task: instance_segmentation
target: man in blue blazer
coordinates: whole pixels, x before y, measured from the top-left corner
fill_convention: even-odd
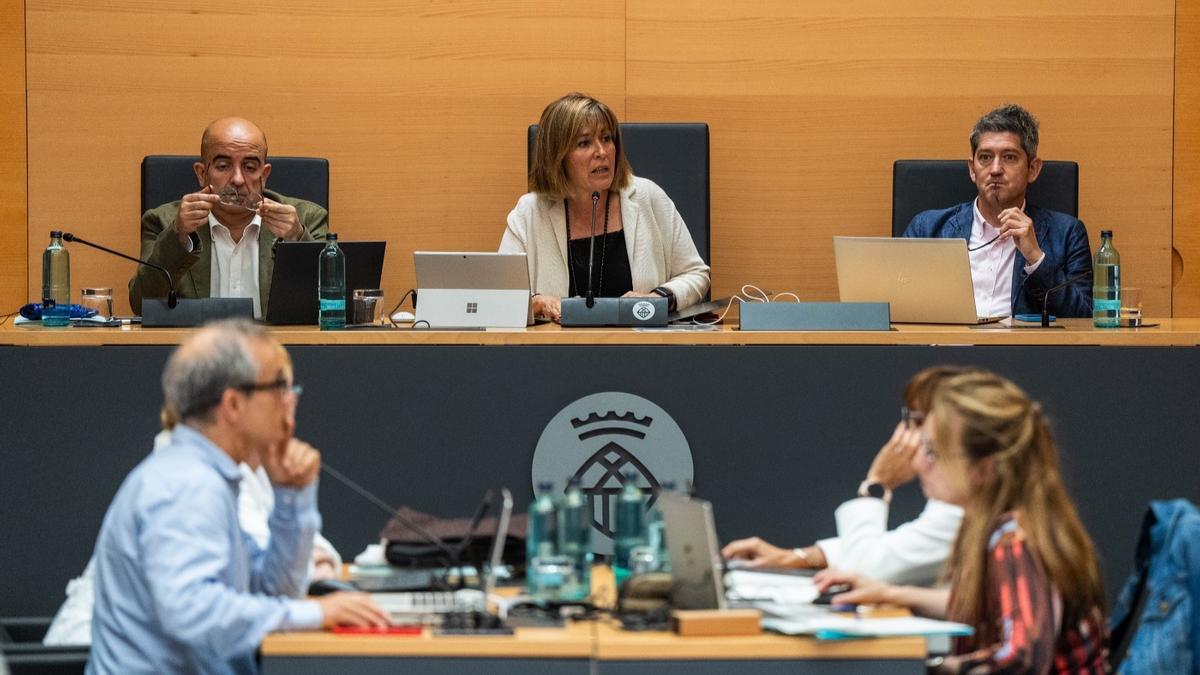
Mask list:
[[[1025,313],[1041,313],[1045,302],[1050,314],[1062,317],[1091,317],[1092,307],[1092,263],[1087,231],[1083,223],[1074,216],[1026,204],[1026,189],[1039,175],[1043,161],[1037,157],[1038,122],[1029,111],[1010,103],[985,114],[976,124],[970,135],[971,153],[967,169],[979,192],[975,200],[946,209],[925,211],[915,216],[901,236],[931,238],[962,238],[968,240],[969,254],[977,311],[980,316],[1006,316]],[[1070,283],[1046,297],[1048,291],[1070,279]]]

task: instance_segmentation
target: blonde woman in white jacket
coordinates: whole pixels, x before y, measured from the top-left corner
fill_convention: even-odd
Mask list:
[[[580,295],[588,288],[588,249],[596,239],[591,281],[598,297],[666,297],[671,310],[681,309],[702,300],[710,285],[709,268],[700,258],[686,226],[670,198],[652,181],[634,176],[622,149],[619,124],[614,113],[602,101],[574,92],[551,103],[541,114],[529,178],[529,193],[523,196],[509,215],[499,251],[527,254],[535,316],[560,320],[561,298]],[[594,213],[596,231],[591,230]]]

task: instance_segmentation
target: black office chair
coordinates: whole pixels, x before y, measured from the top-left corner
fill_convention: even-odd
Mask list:
[[[925,210],[946,208],[971,200],[979,193],[968,172],[967,160],[895,160],[893,169],[892,236],[900,237],[915,215]],[[1027,193],[1028,204],[1061,212],[1078,217],[1078,163],[1070,161],[1044,161],[1041,172],[1036,181],[1030,184]]]
[[[86,665],[90,649],[86,646],[46,646],[41,644],[51,621],[51,617],[0,617],[0,654],[12,675],[83,675]]]
[[[196,191],[198,187],[192,165],[200,159],[195,156],[167,155],[149,155],[144,158],[141,165],[141,213],[166,203],[178,200],[185,194]],[[308,200],[328,209],[329,183],[329,161],[323,158],[278,156],[267,158],[273,169],[267,182],[268,188],[288,196]]]
[[[687,226],[700,256],[704,262],[710,264],[709,130],[706,123],[621,123],[621,133],[626,156],[637,176],[648,178],[660,186],[672,200]],[[528,127],[527,169],[531,167],[538,124]]]

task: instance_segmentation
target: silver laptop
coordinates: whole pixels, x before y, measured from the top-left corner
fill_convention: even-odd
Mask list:
[[[844,302],[888,302],[893,323],[981,324],[1002,320],[1004,316],[980,317],[976,308],[966,239],[875,238],[869,237],[834,237],[834,253],[840,300]]]
[[[690,498],[682,493],[660,492],[658,503],[662,513],[671,565],[671,607],[678,609],[722,609],[726,607],[723,574],[724,566],[715,529],[712,506],[709,502]]]
[[[466,252],[432,252],[416,251],[414,255],[417,290],[417,298],[414,328],[452,329],[467,328],[521,328],[531,323],[530,288],[526,255],[522,253]]]

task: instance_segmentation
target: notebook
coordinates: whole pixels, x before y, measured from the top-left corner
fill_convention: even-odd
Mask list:
[[[1002,320],[1004,316],[980,317],[976,310],[966,239],[873,238],[869,237],[834,237],[834,250],[840,300],[844,302],[889,302],[892,323],[969,324],[981,324]]]

